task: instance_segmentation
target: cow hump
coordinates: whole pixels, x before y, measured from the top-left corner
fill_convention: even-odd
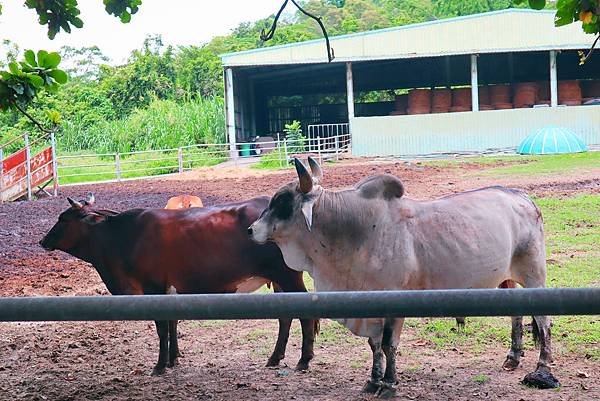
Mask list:
[[[367,199],[378,198],[389,200],[402,197],[404,193],[404,188],[402,182],[395,176],[387,174],[382,174],[369,177],[358,183],[356,187],[362,197]]]

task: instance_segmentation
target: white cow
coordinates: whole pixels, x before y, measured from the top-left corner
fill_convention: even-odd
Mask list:
[[[525,287],[544,287],[546,278],[545,248],[541,212],[522,191],[500,187],[485,188],[453,195],[430,201],[418,201],[403,197],[404,189],[400,179],[390,175],[376,175],[363,180],[352,189],[336,192],[322,189],[322,168],[309,157],[311,174],[299,160],[295,161],[299,180],[291,183],[278,190],[261,216],[248,230],[252,238],[259,243],[274,241],[281,249],[287,264],[293,269],[306,271],[313,277],[316,291],[452,289],[514,287],[515,282]],[[356,335],[368,337],[373,354],[372,375],[364,390],[385,397],[394,396],[397,378],[395,364],[396,349],[404,318],[373,318],[369,319],[342,319],[342,323]],[[550,372],[551,355],[550,322],[547,316],[534,316],[534,336],[542,345],[535,375],[555,381]],[[522,351],[522,316],[512,317],[512,345],[503,366],[505,370],[513,370],[518,366]],[[383,371],[383,354],[387,362]]]

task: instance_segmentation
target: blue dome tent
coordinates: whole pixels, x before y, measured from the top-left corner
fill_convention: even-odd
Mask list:
[[[576,153],[588,151],[588,147],[572,130],[558,126],[550,125],[542,128],[523,139],[517,149],[517,153],[522,154],[540,154]]]

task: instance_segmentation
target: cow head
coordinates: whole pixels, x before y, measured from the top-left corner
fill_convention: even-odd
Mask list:
[[[284,239],[292,232],[297,233],[299,229],[311,231],[312,225],[313,206],[323,190],[320,185],[323,175],[319,164],[313,159],[309,157],[310,173],[301,161],[294,159],[298,180],[287,185],[278,190],[271,200],[268,207],[254,223],[248,229],[249,234],[254,241],[261,243],[271,240],[277,242]]]
[[[95,200],[94,195],[90,192],[86,200],[78,201],[67,198],[70,207],[59,215],[58,221],[39,243],[45,249],[49,251],[57,249],[68,252],[77,247],[83,237],[84,239],[90,226],[107,218],[105,214],[96,212],[92,210]]]

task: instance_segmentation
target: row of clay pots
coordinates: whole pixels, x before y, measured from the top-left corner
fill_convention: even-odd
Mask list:
[[[447,88],[429,89],[413,89],[406,95],[398,95],[395,99],[395,110],[390,114],[394,115],[411,114],[421,114],[455,112],[472,110],[472,100],[471,87],[451,89]],[[483,85],[478,88],[480,110],[506,109],[517,108],[525,108],[541,104],[550,104],[550,85],[548,81],[528,82],[513,84]],[[568,105],[580,105],[584,100],[600,97],[600,80],[579,81],[573,80],[563,80],[558,82],[558,98],[559,104]]]

